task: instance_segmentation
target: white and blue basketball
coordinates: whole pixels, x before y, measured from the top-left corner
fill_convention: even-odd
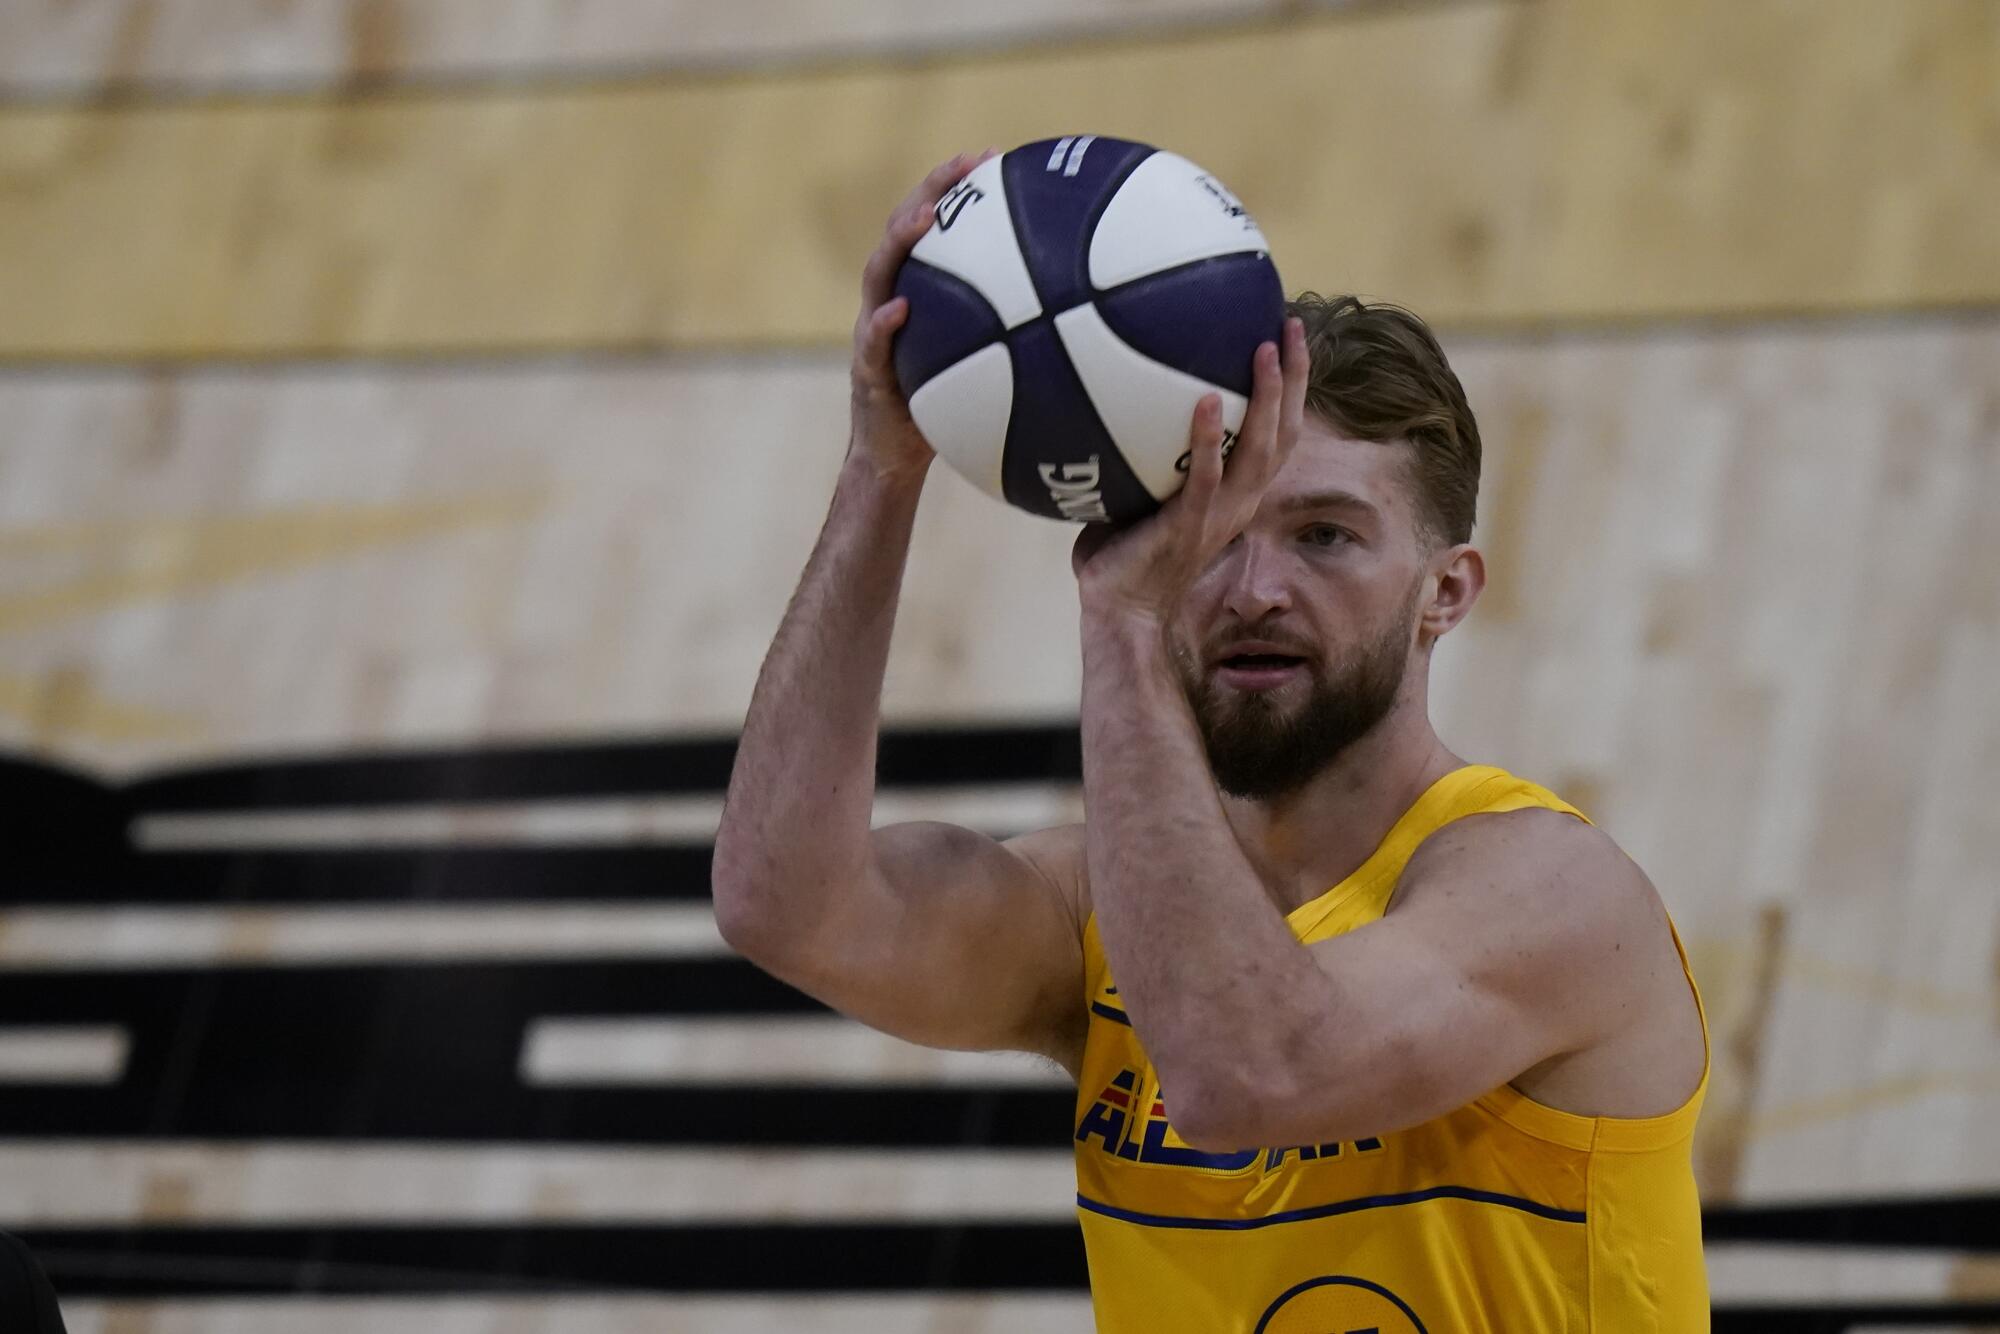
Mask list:
[[[1182,157],[1135,142],[1085,135],[1032,143],[981,164],[937,203],[934,224],[915,246],[895,283],[911,310],[894,346],[896,372],[917,424],[938,454],[980,488],[1020,508],[1056,519],[1120,522],[1149,513],[1181,487],[1193,408],[1206,393],[1220,393],[1227,441],[1240,428],[1251,392],[1253,355],[1260,342],[1279,339],[1284,315],[1283,289],[1262,233],[1236,198],[1213,177]]]

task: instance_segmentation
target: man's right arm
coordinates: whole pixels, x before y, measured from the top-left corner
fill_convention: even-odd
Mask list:
[[[955,826],[925,823],[870,830],[881,684],[918,500],[931,457],[896,384],[888,348],[907,307],[891,297],[896,269],[929,222],[936,198],[975,163],[961,157],[933,172],[896,213],[866,271],[855,337],[853,435],[824,529],[764,663],[746,719],[715,850],[713,885],[718,924],[732,947],[783,980],[874,1027],[933,1047],[1036,1050],[1069,1066],[1083,1031],[1080,926],[1073,883],[1081,844],[1075,830],[1047,831],[1004,843]]]

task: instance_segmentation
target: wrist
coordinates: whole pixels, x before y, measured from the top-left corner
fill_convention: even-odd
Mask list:
[[[1157,656],[1165,660],[1169,655],[1166,619],[1159,611],[1114,598],[1094,599],[1086,597],[1082,602],[1081,639],[1086,656],[1117,655],[1128,659]]]
[[[914,504],[924,485],[933,455],[924,453],[898,458],[886,457],[862,443],[858,437],[852,439],[842,464],[837,486],[843,490],[857,491],[886,500]]]

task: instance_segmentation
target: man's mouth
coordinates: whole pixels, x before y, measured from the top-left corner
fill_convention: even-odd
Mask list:
[[[1217,661],[1217,674],[1226,683],[1236,688],[1253,690],[1274,688],[1291,680],[1305,668],[1305,659],[1300,656],[1276,653],[1251,652],[1228,655]]]

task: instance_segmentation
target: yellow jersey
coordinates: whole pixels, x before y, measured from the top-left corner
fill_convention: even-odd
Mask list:
[[[1415,1128],[1355,1142],[1198,1152],[1174,1134],[1154,1071],[1118,997],[1092,915],[1084,933],[1089,1022],[1074,1120],[1078,1201],[1100,1334],[1688,1334],[1710,1328],[1690,1142],[1709,1076],[1678,1111],[1650,1119],[1587,1118],[1542,1105],[1505,1085]],[[1490,766],[1465,766],[1441,778],[1404,814],[1361,868],[1286,919],[1302,943],[1327,939],[1380,919],[1411,855],[1439,827],[1470,814],[1541,807],[1586,817],[1547,790]]]

